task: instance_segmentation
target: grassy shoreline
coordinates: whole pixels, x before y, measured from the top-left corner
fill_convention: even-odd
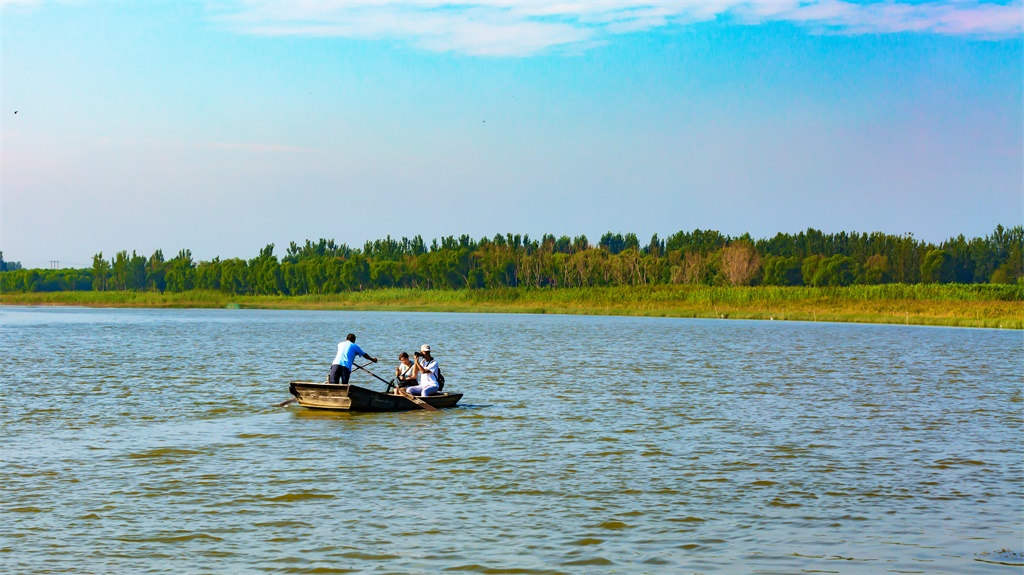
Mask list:
[[[1024,329],[1024,286],[968,285],[885,285],[830,288],[790,287],[765,287],[647,286],[550,289],[513,288],[489,290],[438,290],[388,289],[325,295],[287,296],[236,296],[219,292],[195,291],[176,293],[138,292],[45,292],[0,294],[0,305],[45,305],[139,308],[238,308],[263,309],[534,313],[782,320],[874,323]]]

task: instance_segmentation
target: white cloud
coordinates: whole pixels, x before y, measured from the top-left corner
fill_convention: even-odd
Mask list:
[[[530,2],[467,0],[288,1],[255,0],[221,6],[216,18],[240,33],[268,35],[300,35],[407,41],[428,50],[458,52],[475,55],[525,56],[558,49],[577,49],[605,41],[616,35],[713,20],[745,25],[784,21],[815,30],[851,34],[910,32],[990,38],[1018,37],[1024,30],[1024,4],[1019,0],[1001,4],[963,0],[917,3],[892,1],[857,3],[842,0],[700,1],[635,0],[581,1],[571,0]]]
[[[7,9],[28,8],[35,8],[42,4],[42,0],[0,0],[0,9],[7,8]]]

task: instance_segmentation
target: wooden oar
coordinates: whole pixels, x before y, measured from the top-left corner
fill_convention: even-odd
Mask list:
[[[399,387],[396,392],[403,397],[410,400],[415,404],[425,410],[432,411],[437,411],[437,408],[427,403],[421,399],[416,397],[412,395],[404,388]]]
[[[353,362],[354,367],[361,369],[365,371],[375,378],[386,384],[390,385],[389,382],[378,376],[364,367],[364,366]]]
[[[402,396],[410,400],[422,409],[430,411],[437,411],[437,408],[410,394],[405,390],[401,388],[398,388],[397,393]],[[367,369],[363,366],[353,363],[354,366],[365,371],[382,382],[390,386],[389,382],[378,376]]]

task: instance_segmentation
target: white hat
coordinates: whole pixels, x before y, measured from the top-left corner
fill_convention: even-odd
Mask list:
[[[430,350],[430,345],[426,344],[422,344],[420,348],[420,352],[424,353],[428,353],[432,350]]]

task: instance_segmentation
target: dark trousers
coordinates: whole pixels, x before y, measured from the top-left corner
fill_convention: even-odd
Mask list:
[[[336,364],[332,364],[328,380],[329,383],[336,384],[340,383],[348,386],[351,372],[349,368]]]

